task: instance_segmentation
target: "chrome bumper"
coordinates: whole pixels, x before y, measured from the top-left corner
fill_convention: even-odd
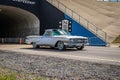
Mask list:
[[[77,47],[87,45],[84,43],[65,43],[63,44],[67,47]]]

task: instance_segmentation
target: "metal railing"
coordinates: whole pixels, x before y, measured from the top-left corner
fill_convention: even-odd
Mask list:
[[[57,0],[45,0],[47,1],[60,10],[65,13],[70,17],[80,24],[82,25],[87,29],[93,33],[104,41],[107,42],[107,33],[102,30],[92,23],[90,22],[86,19],[81,16],[73,10],[69,8],[65,5]]]
[[[7,43],[17,43],[21,44],[25,43],[25,38],[0,38],[0,43],[4,43],[2,44]]]

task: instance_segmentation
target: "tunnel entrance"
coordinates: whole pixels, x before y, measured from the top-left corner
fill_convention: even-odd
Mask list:
[[[22,9],[10,6],[6,6],[0,5],[0,38],[15,38],[24,37],[30,35],[39,35],[40,31],[39,33],[40,29],[39,31],[40,27],[40,22],[38,18],[33,14],[32,13]]]

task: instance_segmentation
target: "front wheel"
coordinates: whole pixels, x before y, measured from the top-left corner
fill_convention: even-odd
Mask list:
[[[77,50],[83,50],[84,46],[79,46],[75,48],[79,49]]]
[[[33,44],[32,44],[34,49],[36,48],[40,48],[39,47],[34,41]]]
[[[64,50],[65,48],[64,42],[60,41],[57,43],[57,46],[58,50]]]

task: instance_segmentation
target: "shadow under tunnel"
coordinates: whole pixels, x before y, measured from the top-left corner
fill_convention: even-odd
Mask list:
[[[40,29],[39,31],[40,27],[40,22],[38,18],[33,14],[32,13],[22,9],[10,6],[1,6],[0,4],[0,38],[13,38],[24,37],[30,35],[39,35],[40,31],[39,33]]]

